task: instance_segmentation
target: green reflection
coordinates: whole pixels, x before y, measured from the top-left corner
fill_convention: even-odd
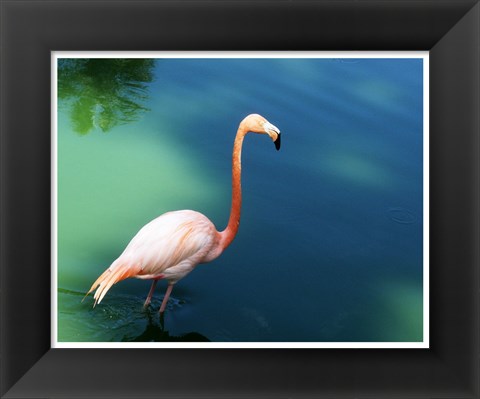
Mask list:
[[[421,288],[415,284],[406,282],[402,284],[398,283],[389,290],[386,294],[387,303],[396,317],[397,325],[392,325],[392,329],[391,333],[393,336],[398,335],[398,339],[402,339],[406,341],[421,341],[423,337],[423,297]],[[398,333],[403,330],[403,337]]]
[[[370,80],[369,79],[361,80],[352,88],[352,94],[356,96],[359,100],[363,102],[368,106],[372,106],[378,108],[391,109],[397,106],[401,94],[399,86],[390,82],[377,78]]]
[[[335,174],[336,177],[340,177],[351,182],[375,187],[384,188],[392,184],[394,176],[390,174],[386,168],[381,166],[381,164],[370,159],[366,156],[348,152],[338,152],[332,154],[322,161],[322,166],[325,170],[330,171]]]
[[[163,297],[152,297],[152,307],[144,310],[143,305],[144,297],[123,294],[110,296],[108,303],[93,309],[89,300],[81,301],[84,296],[83,292],[59,288],[57,292],[59,304],[58,323],[58,342],[206,342],[210,341],[208,337],[196,331],[179,331],[171,317],[165,323],[165,314],[159,315],[158,310]],[[172,297],[173,301],[169,305],[170,310],[174,308],[178,311],[183,308],[183,301]]]
[[[395,282],[383,282],[379,296],[383,307],[373,316],[374,320],[372,325],[376,326],[377,330],[376,333],[380,335],[379,340],[396,342],[419,342],[423,340],[423,291],[422,286],[415,281],[401,280]]]
[[[58,157],[58,268],[59,287],[87,290],[93,281],[121,252],[129,241],[143,225],[165,212],[178,209],[194,209],[202,211],[204,207],[216,202],[219,195],[219,187],[205,168],[183,148],[170,139],[175,134],[160,126],[153,129],[143,125],[141,137],[132,133],[139,129],[138,125],[117,127],[111,135],[93,134],[81,137],[73,134],[65,117],[59,114]]]
[[[73,130],[78,133],[84,135],[97,128],[105,132],[109,131],[115,126],[138,120],[141,114],[149,109],[143,105],[148,98],[148,83],[153,82],[153,68],[156,60],[146,59],[58,59],[58,96],[69,109]]]

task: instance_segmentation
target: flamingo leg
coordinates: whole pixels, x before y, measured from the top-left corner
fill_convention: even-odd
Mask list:
[[[168,284],[168,286],[163,300],[160,308],[159,313],[162,314],[165,310],[170,294],[173,288],[173,284]]]
[[[145,302],[144,305],[144,307],[146,307],[150,304],[151,300],[152,297],[155,290],[156,285],[158,280],[153,280],[152,283],[151,287]]]

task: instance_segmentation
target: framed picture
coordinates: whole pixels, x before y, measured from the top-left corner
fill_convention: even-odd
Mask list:
[[[421,2],[263,3],[213,3],[112,2],[3,3],[2,110],[2,396],[7,397],[173,396],[200,397],[390,397],[407,396],[478,397],[478,320],[479,292],[478,251],[479,17],[479,2],[427,4]]]

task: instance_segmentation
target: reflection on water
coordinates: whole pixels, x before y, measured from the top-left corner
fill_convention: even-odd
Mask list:
[[[80,134],[86,134],[96,127],[106,133],[117,125],[132,122],[138,119],[140,115],[148,109],[144,104],[148,98],[148,85],[153,79],[153,68],[156,61],[148,59],[59,59],[58,64],[58,95],[61,105],[68,105],[73,130]]]
[[[159,315],[158,311],[163,297],[154,297],[150,306],[145,309],[142,304],[145,298],[132,295],[111,295],[108,305],[92,308],[91,298],[87,297],[82,303],[83,293],[59,288],[58,293],[59,302],[62,304],[59,313],[63,327],[59,332],[59,341],[93,342],[97,341],[148,342],[209,342],[208,338],[197,332],[186,332],[175,334],[170,333],[168,329],[168,322],[165,324],[165,314]],[[171,296],[167,311],[173,311],[183,306],[183,301]],[[76,317],[80,312],[85,317]]]
[[[194,332],[187,333],[178,336],[172,335],[165,329],[165,315],[163,312],[160,316],[157,311],[152,313],[148,308],[145,312],[148,323],[144,331],[139,335],[134,337],[126,336],[121,341],[128,342],[209,342],[210,340],[201,334]]]

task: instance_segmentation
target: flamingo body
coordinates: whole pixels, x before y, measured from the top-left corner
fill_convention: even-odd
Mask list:
[[[151,279],[161,276],[173,284],[190,272],[197,264],[211,261],[220,255],[219,247],[220,235],[211,221],[201,213],[190,210],[183,210],[165,213],[147,224],[134,236],[122,254],[119,259],[124,260],[131,265],[139,264],[141,269],[136,278]]]
[[[237,232],[240,219],[241,197],[240,177],[241,171],[241,150],[244,136],[249,132],[268,134],[275,143],[276,149],[280,148],[280,130],[259,115],[253,114],[246,117],[240,124],[234,143],[232,169],[232,205],[229,223],[224,231],[218,232],[212,222],[204,215],[196,211],[186,210],[168,212],[158,217],[147,224],[133,237],[121,255],[100,276],[93,284],[87,294],[96,289],[94,296],[95,301],[94,306],[102,300],[112,285],[127,278],[149,279],[153,280],[145,305],[149,304],[158,280],[164,279],[168,280],[168,287],[160,309],[163,312],[174,284],[191,272],[198,264],[209,262],[217,258],[232,241]]]

